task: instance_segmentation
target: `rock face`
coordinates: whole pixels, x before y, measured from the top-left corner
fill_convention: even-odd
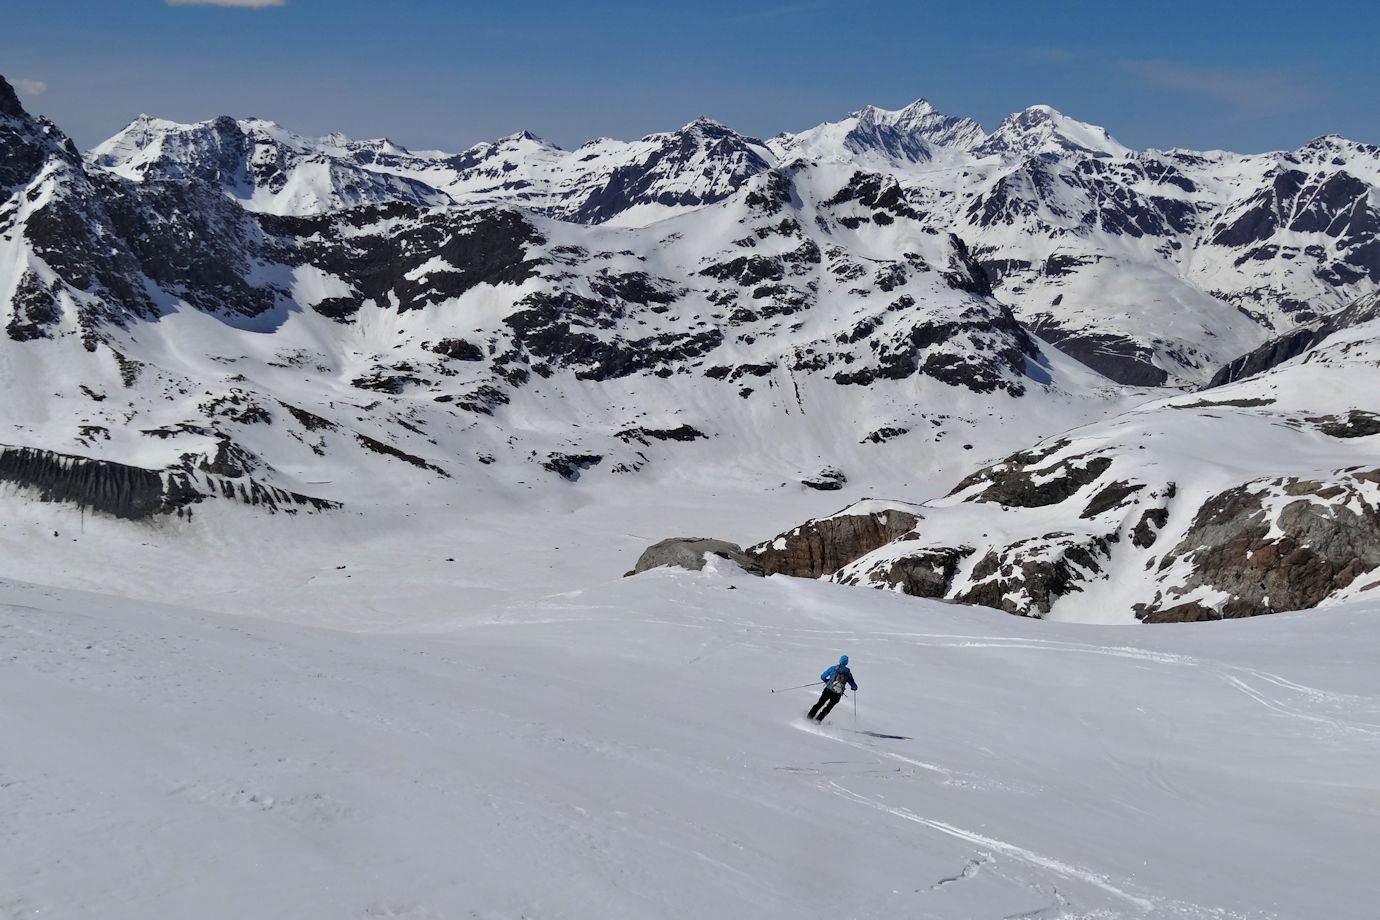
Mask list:
[[[707,554],[732,561],[748,573],[759,576],[765,574],[759,563],[736,544],[709,538],[669,538],[652,545],[641,554],[633,570],[628,575],[638,574],[657,567],[672,566],[695,571],[703,570]]]
[[[1081,489],[1097,480],[1111,464],[1111,457],[1082,454],[1063,457],[1051,465],[1044,462],[1053,455],[1066,451],[1071,442],[1060,440],[1035,451],[1017,453],[1001,463],[978,471],[961,481],[951,495],[981,487],[969,500],[1028,508],[1041,507],[1064,502]]]
[[[1102,575],[1109,559],[1111,545],[1117,538],[1117,534],[1095,535],[1056,532],[1021,540],[987,552],[972,568],[965,586],[954,594],[954,601],[996,608],[1018,615],[1041,617],[1047,615],[1056,601],[1063,596],[1082,590],[1081,583]]]
[[[850,562],[903,536],[915,528],[921,518],[903,505],[885,506],[880,503],[868,501],[844,509],[828,517],[811,520],[770,540],[749,547],[746,552],[757,560],[765,574],[782,574],[794,577],[818,579],[832,575]]]
[[[168,515],[191,517],[193,506],[207,499],[223,498],[274,511],[325,511],[340,507],[336,503],[267,486],[243,476],[238,470],[206,464],[200,474],[190,469],[153,470],[117,463],[26,448],[0,447],[0,482],[35,491],[41,501],[68,503],[90,511],[122,519],[140,521]]]
[[[1324,433],[1332,437],[1341,438],[1352,438],[1369,437],[1380,433],[1380,414],[1363,410],[1352,409],[1343,416],[1325,416],[1308,419]]]
[[[954,580],[963,561],[975,552],[973,546],[953,547],[926,547],[894,553],[858,566],[849,566],[837,572],[832,580],[841,584],[870,586],[895,591],[917,597],[941,599],[949,598]]]
[[[1136,611],[1143,622],[1158,623],[1242,617],[1314,607],[1330,596],[1351,586],[1360,576],[1380,570],[1380,469],[1345,471],[1326,481],[1291,478],[1258,482],[1222,492],[1205,502],[1179,544],[1160,566],[1162,570],[1185,569],[1192,573],[1180,584],[1170,588]],[[1184,600],[1196,596],[1226,596],[1226,600],[1210,607],[1201,600]]]

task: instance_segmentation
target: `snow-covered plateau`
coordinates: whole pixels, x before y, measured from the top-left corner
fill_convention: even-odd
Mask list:
[[[31,918],[526,918],[1066,918],[1196,920],[1366,920],[1375,916],[1374,855],[1380,848],[1380,678],[1372,660],[1380,626],[1376,603],[1176,628],[1079,627],[782,576],[762,580],[726,567],[697,573],[666,569],[480,615],[361,633],[307,627],[4,581],[0,594],[0,916]],[[840,653],[849,653],[860,690],[818,727],[802,719],[818,688],[782,689],[810,681]]]

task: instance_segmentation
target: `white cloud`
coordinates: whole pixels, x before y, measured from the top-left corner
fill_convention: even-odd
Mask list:
[[[48,85],[43,81],[28,79],[18,79],[13,83],[14,88],[18,94],[31,97],[38,96],[42,94],[48,90]]]
[[[286,5],[286,0],[164,0],[168,6],[210,6],[248,8],[280,7]]]

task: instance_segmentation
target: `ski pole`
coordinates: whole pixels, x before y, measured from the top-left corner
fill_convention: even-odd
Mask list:
[[[794,687],[780,688],[770,690],[771,693],[789,691],[787,690],[801,689],[823,683],[823,681],[819,680],[808,684],[796,686]]]
[[[853,708],[853,715],[854,727],[856,730],[857,720],[857,713],[856,702],[857,690],[855,689],[852,694]]]

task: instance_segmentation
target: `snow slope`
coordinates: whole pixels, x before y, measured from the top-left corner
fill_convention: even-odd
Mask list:
[[[1380,843],[1380,684],[1370,656],[1380,625],[1376,604],[1179,629],[1073,627],[795,579],[658,571],[574,594],[361,636],[6,582],[0,590],[0,838],[0,913],[11,918],[454,918],[893,917],[1190,918],[1197,920],[1359,920],[1375,916],[1370,862]],[[814,690],[767,691],[809,681],[841,651],[851,654],[861,690],[856,719],[847,700],[821,729],[800,721]]]

